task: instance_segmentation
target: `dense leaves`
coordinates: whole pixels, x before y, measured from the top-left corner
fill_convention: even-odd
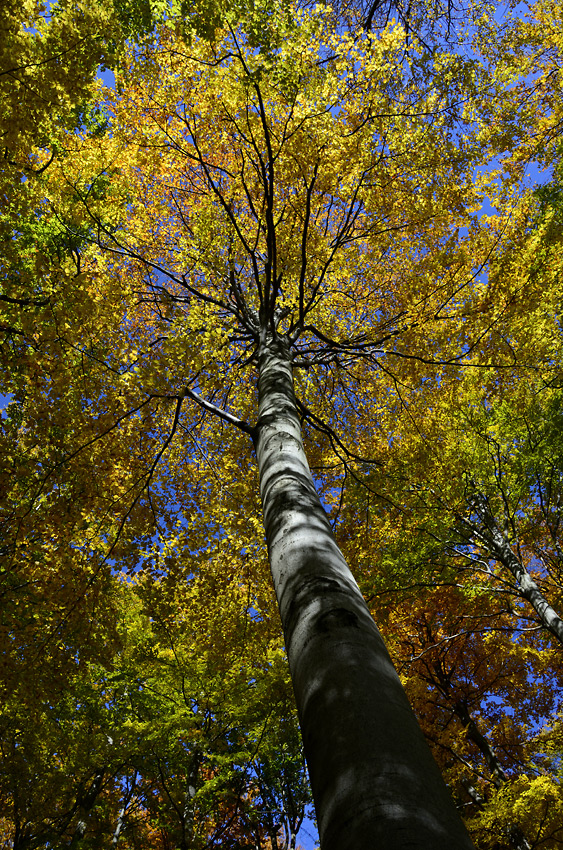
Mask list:
[[[200,5],[189,18],[180,7],[134,4],[60,4],[48,19],[37,4],[4,5],[0,87],[3,113],[1,354],[6,407],[1,417],[2,555],[2,837],[6,847],[293,847],[310,799],[264,548],[252,438],[256,438],[258,353],[264,332],[283,339],[291,357],[307,455],[331,522],[379,625],[434,754],[479,848],[557,848],[563,839],[561,784],[561,400],[560,5],[544,2],[499,24],[494,9],[474,6],[465,20],[396,9],[400,24],[383,8],[319,9]],[[553,182],[532,194],[525,186],[530,161],[552,168]],[[118,85],[112,92],[93,80],[100,63],[115,64]]]

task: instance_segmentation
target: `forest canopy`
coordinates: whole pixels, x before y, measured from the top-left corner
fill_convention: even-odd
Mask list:
[[[547,0],[515,5],[215,3],[61,2],[47,8],[32,2],[5,4],[0,13],[1,240],[0,583],[0,840],[6,850],[65,847],[296,850],[318,826],[322,850],[411,846],[417,850],[555,850],[563,842],[562,614],[561,271],[563,196],[560,151],[563,6]],[[113,70],[115,86],[103,85],[102,70]]]

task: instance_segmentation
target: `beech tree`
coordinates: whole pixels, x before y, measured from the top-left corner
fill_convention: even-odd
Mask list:
[[[545,749],[546,736],[552,734],[558,709],[559,670],[556,653],[551,652],[538,631],[519,630],[512,611],[500,609],[497,596],[485,586],[475,587],[475,578],[455,581],[442,575],[442,585],[419,593],[413,590],[396,606],[384,632],[391,636],[393,658],[436,757],[450,785],[475,843],[480,847],[557,847],[561,837],[562,815],[557,765]]]
[[[253,440],[258,460],[265,530],[323,845],[327,848],[381,842],[398,847],[407,839],[419,846],[470,846],[355,582],[335,544],[302,447],[302,415],[349,458],[366,457],[368,444],[351,412],[341,412],[330,385],[355,387],[353,407],[367,405],[385,371],[382,358],[400,359],[406,344],[436,360],[435,348],[454,344],[452,338],[431,340],[428,326],[441,324],[438,314],[460,283],[453,275],[437,287],[431,268],[438,250],[468,217],[469,191],[476,204],[479,192],[471,171],[485,144],[464,122],[457,104],[475,96],[474,67],[444,53],[431,58],[407,44],[399,26],[355,42],[332,31],[326,16],[304,16],[273,58],[256,52],[233,32],[213,47],[195,42],[187,48],[164,32],[154,50],[142,52],[122,78],[111,139],[85,143],[71,155],[90,174],[103,156],[99,179],[85,184],[78,173],[63,181],[81,198],[81,226],[94,228],[107,273],[127,311],[127,339],[118,325],[112,328],[129,350],[122,380],[129,398],[142,393],[137,409],[146,420],[172,402],[164,442],[122,493],[131,503],[118,528],[136,510],[159,512],[153,485],[157,464],[176,436],[184,407],[215,414],[211,434],[222,419]],[[312,386],[295,397],[292,371],[302,368]],[[332,425],[344,416],[349,431],[344,442]],[[325,45],[334,55],[326,69],[318,62]],[[321,380],[324,386],[314,413],[308,406]],[[454,128],[466,139],[466,149],[450,140]],[[255,403],[247,390],[259,380]],[[119,173],[119,180],[108,186],[109,172]],[[448,152],[437,160],[435,150],[445,145]],[[109,385],[103,394],[117,399]]]
[[[56,596],[63,620],[81,628],[77,598],[96,608],[95,590],[114,567],[166,571],[170,546],[203,558],[213,539],[239,540],[246,558],[254,561],[262,539],[252,453],[256,454],[265,533],[324,850],[361,846],[472,847],[424,741],[375,624],[331,531],[346,476],[377,464],[392,434],[404,384],[423,388],[431,373],[445,381],[452,362],[463,365],[490,354],[502,308],[475,274],[486,266],[507,223],[480,224],[476,214],[486,193],[501,201],[517,190],[518,168],[513,167],[497,185],[483,166],[510,141],[512,114],[500,128],[490,124],[491,103],[501,117],[506,76],[446,50],[429,51],[393,21],[379,33],[340,33],[324,9],[307,15],[288,8],[261,35],[261,50],[238,30],[224,30],[214,41],[184,40],[169,28],[129,54],[118,77],[117,93],[99,97],[112,131],[66,135],[61,158],[44,172],[51,246],[63,237],[71,244],[73,295],[50,299],[39,318],[24,329],[26,363],[4,426],[17,475],[6,475],[11,582],[26,584],[26,610],[39,587]],[[487,368],[508,364],[505,351],[488,357]]]

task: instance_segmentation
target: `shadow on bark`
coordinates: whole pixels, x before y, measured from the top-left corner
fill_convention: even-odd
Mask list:
[[[265,527],[273,579],[278,600],[315,804],[323,850],[370,850],[381,847],[390,850],[470,850],[472,845],[425,741],[379,633],[353,577],[335,541],[312,478],[304,452],[294,396],[290,361],[282,346],[269,343],[261,351],[259,388],[260,406],[256,442]]]

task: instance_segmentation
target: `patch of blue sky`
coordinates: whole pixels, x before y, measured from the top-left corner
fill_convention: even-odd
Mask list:
[[[298,848],[303,848],[303,850],[319,850],[320,844],[317,826],[315,820],[311,817],[312,811],[309,811],[307,816],[304,819],[300,829],[297,835],[296,846]]]
[[[4,415],[9,405],[13,399],[14,395],[10,393],[6,394],[0,394],[0,416]]]
[[[116,85],[116,79],[114,71],[108,68],[99,68],[97,75],[97,79],[101,80],[105,87],[112,89],[115,89]]]

